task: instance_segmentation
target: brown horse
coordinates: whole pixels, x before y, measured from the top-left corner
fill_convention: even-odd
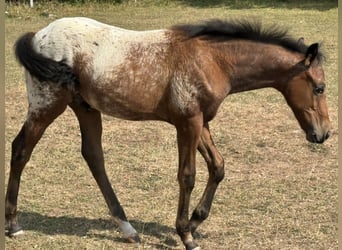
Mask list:
[[[8,233],[11,237],[23,231],[17,222],[17,199],[21,174],[25,165],[29,160],[33,149],[48,126],[69,106],[73,110],[79,121],[82,139],[82,153],[101,191],[115,221],[125,237],[132,242],[139,242],[138,234],[128,221],[106,175],[101,142],[101,113],[129,120],[162,120],[174,125],[176,129],[179,154],[178,180],[179,184],[179,202],[176,223],[177,231],[187,250],[199,248],[192,237],[197,228],[208,216],[217,187],[224,176],[224,160],[213,143],[208,124],[215,116],[219,106],[228,94],[273,86],[282,93],[306,135],[307,140],[314,143],[323,143],[329,136],[330,124],[326,103],[324,75],[322,67],[323,56],[317,43],[308,46],[304,44],[303,39],[293,40],[286,31],[275,26],[264,28],[260,23],[245,20],[225,21],[213,20],[197,25],[179,25],[169,29],[148,31],[132,31],[114,27],[86,18],[63,18],[52,23],[37,33],[28,33],[19,38],[15,47],[17,59],[25,68],[29,105],[27,118],[21,130],[13,142],[10,174],[6,197],[6,217]],[[197,149],[207,162],[209,175],[208,182],[202,197],[189,220],[189,200],[195,181],[195,158]]]

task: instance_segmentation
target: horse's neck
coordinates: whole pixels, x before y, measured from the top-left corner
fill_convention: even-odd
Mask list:
[[[230,85],[230,93],[234,93],[269,87],[273,87],[279,90],[288,81],[294,66],[300,61],[301,55],[289,51],[284,48],[274,45],[260,44],[248,42],[246,46],[237,47],[236,45],[232,47],[227,48],[225,59],[229,61],[227,64],[231,65],[231,71],[226,73],[230,74],[228,77]]]

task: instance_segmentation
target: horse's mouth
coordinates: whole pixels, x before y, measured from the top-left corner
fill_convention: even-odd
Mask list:
[[[313,131],[311,131],[306,134],[306,138],[309,142],[314,143],[322,144],[325,141],[330,137],[331,133],[330,131],[325,132],[320,135],[319,135]]]

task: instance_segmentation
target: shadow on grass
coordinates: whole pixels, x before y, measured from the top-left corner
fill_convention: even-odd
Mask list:
[[[110,230],[118,232],[118,229],[110,219],[90,219],[83,217],[62,216],[58,217],[44,215],[34,212],[23,211],[18,212],[19,222],[25,231],[34,231],[49,235],[75,235],[75,236],[110,240],[112,241],[124,243],[125,241],[121,236],[121,234],[116,234],[114,233],[109,235],[106,233],[90,232],[93,230],[98,230],[103,231]],[[132,225],[138,232],[140,236],[148,236],[157,238],[160,244],[154,244],[153,246],[158,249],[168,249],[178,245],[177,241],[169,234],[176,236],[175,229],[158,223],[132,220],[130,221]]]
[[[244,1],[238,0],[210,0],[212,1],[204,0],[177,0],[185,5],[193,7],[203,8],[218,7],[225,7],[233,9],[263,8],[278,8],[293,9],[295,8],[309,10],[317,10],[321,11],[328,10],[333,8],[337,8],[338,4],[338,0],[324,0],[326,1],[318,0],[304,0],[300,1],[296,0],[248,0]]]

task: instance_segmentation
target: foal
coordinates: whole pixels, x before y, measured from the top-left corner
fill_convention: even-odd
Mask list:
[[[114,27],[86,18],[79,17],[58,19],[37,33],[28,33],[19,38],[15,47],[17,59],[25,68],[25,72],[29,104],[27,119],[13,142],[10,174],[6,196],[6,218],[9,236],[14,236],[22,231],[17,220],[17,199],[21,174],[34,148],[46,129],[68,106],[73,110],[79,121],[82,139],[82,153],[101,191],[115,221],[126,239],[131,242],[139,242],[138,234],[129,222],[111,186],[105,171],[101,141],[101,113],[129,120],[160,120],[175,125],[179,154],[178,180],[179,184],[179,198],[176,225],[177,232],[187,249],[199,249],[192,236],[197,228],[208,216],[217,187],[224,176],[224,162],[212,139],[208,124],[215,116],[219,106],[227,95],[260,88],[273,87],[282,93],[306,135],[307,140],[314,143],[322,143],[329,137],[330,123],[326,106],[324,74],[321,64],[322,56],[317,43],[307,46],[301,41],[290,38],[285,31],[276,27],[265,29],[258,23],[246,21],[223,21],[215,20],[196,25],[180,25],[168,29],[137,32]],[[189,220],[189,206],[190,196],[195,183],[195,159],[197,149],[207,162],[209,174],[208,182],[202,197]]]

